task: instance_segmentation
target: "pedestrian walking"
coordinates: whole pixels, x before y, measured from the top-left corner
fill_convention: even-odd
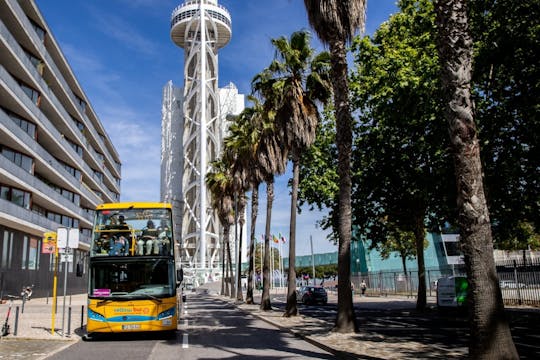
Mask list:
[[[362,280],[361,285],[361,295],[364,296],[365,296],[365,293],[367,286],[364,280]]]

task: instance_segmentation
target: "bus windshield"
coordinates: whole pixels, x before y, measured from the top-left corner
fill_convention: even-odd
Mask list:
[[[91,256],[154,256],[158,255],[167,256],[173,256],[172,222],[171,210],[167,208],[127,208],[125,209],[97,209],[90,255]]]
[[[176,292],[175,275],[175,267],[173,259],[159,258],[125,258],[111,262],[104,259],[97,259],[90,264],[89,289],[89,298],[128,299],[155,299],[174,296]]]

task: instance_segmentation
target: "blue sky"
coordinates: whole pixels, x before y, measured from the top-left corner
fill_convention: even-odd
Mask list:
[[[103,124],[121,157],[122,165],[121,201],[159,201],[161,129],[161,104],[162,88],[170,79],[178,86],[183,86],[183,50],[172,43],[169,33],[169,23],[172,10],[183,2],[174,0],[35,0],[93,107]],[[219,4],[225,6],[231,14],[233,27],[231,42],[219,52],[219,86],[223,87],[232,81],[238,88],[240,93],[249,94],[251,78],[271,63],[274,53],[270,40],[309,27],[303,1],[299,0],[255,0],[251,1],[221,0]],[[297,255],[310,255],[309,239],[311,234],[315,253],[336,251],[336,247],[326,240],[327,233],[314,225],[323,215],[319,212],[311,212],[305,209],[297,220]],[[289,217],[290,205],[289,190],[286,186],[290,173],[276,178],[276,194],[272,216],[272,233],[289,236]],[[370,34],[396,10],[395,0],[368,1],[366,33]],[[264,230],[266,200],[264,187],[262,185],[257,226],[258,239]],[[314,35],[312,45],[319,50],[323,49]]]

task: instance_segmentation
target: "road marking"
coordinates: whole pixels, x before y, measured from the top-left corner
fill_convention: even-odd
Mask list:
[[[188,334],[183,334],[183,337],[182,348],[189,348],[188,339]]]

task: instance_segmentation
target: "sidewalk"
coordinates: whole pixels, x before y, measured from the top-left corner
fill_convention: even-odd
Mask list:
[[[84,306],[84,323],[86,323],[87,294],[78,294],[76,295],[58,296],[56,304],[56,313],[54,321],[54,332],[53,329],[53,319],[52,315],[53,305],[53,298],[33,298],[25,303],[23,312],[21,299],[15,299],[12,306],[9,323],[10,325],[10,334],[2,339],[16,339],[67,340],[78,340],[82,335],[79,329],[81,326],[81,316]],[[9,301],[0,305],[0,319],[3,325],[8,309]],[[16,321],[17,311],[18,307],[18,321]]]
[[[378,334],[373,334],[368,331],[361,329],[359,333],[341,334],[332,331],[335,319],[328,321],[302,315],[301,310],[299,316],[293,317],[283,317],[283,310],[275,308],[269,311],[260,311],[258,303],[250,305],[238,302],[233,299],[210,292],[222,299],[231,303],[235,306],[271,324],[284,331],[288,331],[321,348],[333,354],[339,359],[410,359],[412,354],[421,354],[418,358],[431,359],[456,359],[467,358],[468,348],[443,347],[439,344],[432,344],[425,342],[413,341],[409,339],[398,342],[388,339]],[[361,297],[355,294],[354,299],[355,304],[361,303],[365,309],[386,307],[390,309],[409,309],[413,311],[416,305],[415,299],[391,297]],[[329,302],[336,301],[336,296],[329,293]],[[429,305],[435,306],[434,298],[429,298]]]

